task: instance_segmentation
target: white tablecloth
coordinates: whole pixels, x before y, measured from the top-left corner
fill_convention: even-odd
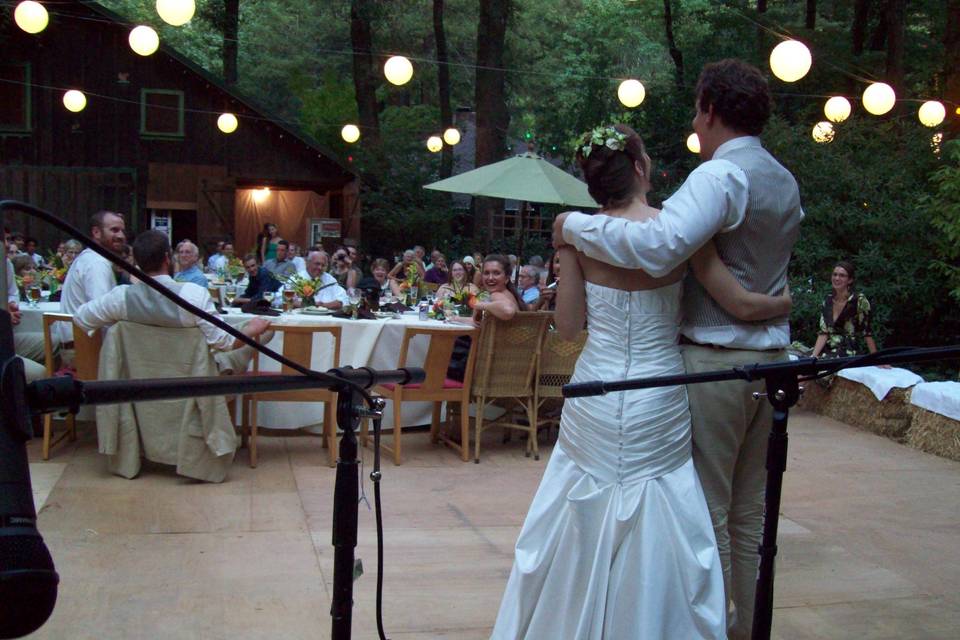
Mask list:
[[[19,302],[21,314],[21,323],[17,326],[17,330],[23,331],[42,332],[42,316],[44,312],[55,313],[61,313],[60,302],[39,302],[37,308],[29,307],[27,302]]]
[[[837,374],[840,377],[861,383],[869,388],[873,393],[878,401],[882,401],[889,391],[893,388],[908,388],[923,382],[923,378],[907,369],[893,367],[888,369],[875,366],[868,366],[840,370]]]
[[[919,384],[912,389],[910,400],[911,404],[956,420],[960,420],[960,382],[943,381],[941,382],[931,382]]]

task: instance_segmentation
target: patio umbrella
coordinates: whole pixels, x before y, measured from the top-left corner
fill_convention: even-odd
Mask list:
[[[556,204],[594,208],[599,206],[589,194],[585,183],[548,162],[533,152],[528,152],[427,185],[423,188],[442,191],[499,198],[520,200],[520,225],[518,261],[522,259],[526,211],[528,202]]]

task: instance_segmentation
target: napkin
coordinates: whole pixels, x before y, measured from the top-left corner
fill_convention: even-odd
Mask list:
[[[366,309],[358,309],[357,319],[365,319],[372,320],[376,319],[372,312]],[[331,314],[332,317],[339,318],[352,318],[353,316],[352,311],[340,310]]]
[[[279,311],[272,309],[270,302],[260,298],[258,299],[250,300],[242,305],[241,310],[242,312],[252,314],[276,317],[281,315]]]

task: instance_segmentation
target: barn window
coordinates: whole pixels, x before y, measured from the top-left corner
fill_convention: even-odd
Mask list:
[[[26,132],[31,130],[31,69],[29,63],[18,63],[0,62],[0,131],[11,132]]]
[[[154,89],[141,89],[141,135],[148,137],[175,137],[182,138],[184,134],[184,95],[182,91]]]

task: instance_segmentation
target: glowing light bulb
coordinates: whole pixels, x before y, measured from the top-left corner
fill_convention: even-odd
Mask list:
[[[386,62],[384,66],[384,75],[389,82],[395,85],[403,85],[410,81],[413,75],[413,67],[410,61],[406,57],[400,56],[392,56]]]
[[[777,45],[770,54],[769,62],[772,72],[776,77],[785,82],[794,82],[799,80],[807,74],[812,64],[812,60],[810,52],[806,45],[796,40],[787,40]]]
[[[156,52],[159,46],[159,37],[157,33],[152,27],[141,25],[134,28],[129,35],[129,43],[133,51],[139,55],[144,56],[148,56]]]
[[[63,103],[65,108],[70,111],[76,113],[80,112],[85,108],[87,101],[84,93],[78,90],[68,90],[63,97]]]
[[[918,117],[921,123],[929,127],[935,127],[942,123],[946,115],[946,111],[944,105],[938,101],[927,101],[922,104],[918,112]]]
[[[827,101],[824,107],[825,116],[831,121],[835,123],[840,123],[846,120],[849,116],[851,112],[851,104],[845,97],[839,96],[834,96]]]
[[[893,88],[887,84],[878,82],[869,85],[862,95],[862,101],[865,109],[870,113],[874,115],[882,115],[887,113],[893,108],[896,98]]]
[[[346,124],[341,130],[341,138],[348,143],[353,143],[360,139],[360,129],[355,124]]]
[[[218,129],[224,133],[228,134],[234,132],[238,127],[238,118],[232,113],[226,112],[228,113],[223,113],[218,117],[217,124]]]
[[[14,19],[17,26],[27,33],[34,34],[39,33],[47,27],[49,22],[49,16],[47,11],[43,5],[32,0],[25,0],[17,5],[14,12]]]
[[[821,121],[814,125],[812,132],[813,139],[818,143],[829,143],[833,141],[835,134],[834,128],[832,123],[827,121]]]
[[[430,136],[427,141],[426,145],[429,151],[433,153],[439,152],[443,148],[443,143],[442,139],[438,136]]]
[[[686,140],[686,145],[689,151],[695,154],[699,154],[701,150],[700,142],[697,133],[691,133]]]
[[[629,108],[633,108],[639,106],[643,101],[645,97],[645,90],[644,86],[640,81],[633,79],[629,79],[621,82],[618,88],[618,98],[623,105]]]
[[[173,26],[180,26],[190,21],[195,13],[195,0],[156,0],[156,10],[162,20]]]
[[[459,143],[461,139],[460,131],[452,127],[445,130],[443,134],[443,140],[447,145],[453,146]]]

